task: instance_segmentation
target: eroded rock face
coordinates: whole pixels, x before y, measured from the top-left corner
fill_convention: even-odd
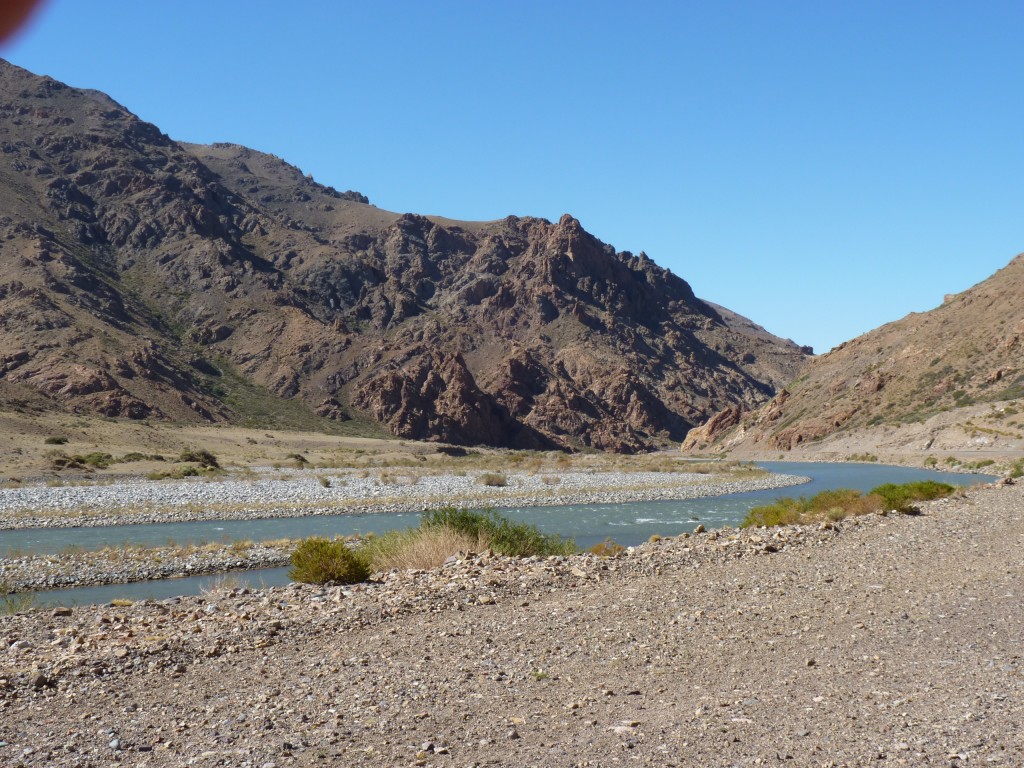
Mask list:
[[[682,451],[700,450],[708,447],[727,430],[739,424],[742,411],[739,407],[734,406],[724,409],[716,414],[704,424],[691,430],[687,435],[682,445]]]
[[[278,158],[235,145],[196,146],[177,143],[99,93],[79,91],[0,62],[0,350],[0,374],[6,382],[36,388],[54,407],[119,416],[193,421],[239,419],[222,401],[221,368],[329,419],[373,418],[401,437],[520,447],[637,450],[684,437],[688,429],[724,408],[757,406],[795,373],[806,357],[798,347],[695,297],[688,283],[641,255],[617,251],[593,237],[569,214],[556,222],[515,216],[492,222],[458,222],[376,209],[363,196],[322,186]]]
[[[458,354],[427,351],[403,368],[387,370],[365,381],[356,389],[353,401],[354,406],[367,411],[401,437],[461,444],[483,444],[522,448],[551,448],[554,444],[533,430],[518,424],[494,398],[479,389],[462,356]]]

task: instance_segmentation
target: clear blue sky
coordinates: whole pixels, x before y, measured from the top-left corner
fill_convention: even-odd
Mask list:
[[[990,275],[1024,248],[1024,3],[886,0],[849,2],[492,2],[453,0],[394,2],[51,0],[0,55],[29,70],[108,94],[176,139],[197,142],[231,141],[276,154],[336,188],[359,190],[384,209],[488,220],[511,214],[556,218],[569,211],[597,236],[619,249],[643,251],[689,281],[698,295],[746,315],[769,330],[821,351],[911,311],[925,310]]]

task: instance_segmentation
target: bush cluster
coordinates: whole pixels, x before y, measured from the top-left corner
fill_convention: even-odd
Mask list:
[[[371,572],[369,564],[361,557],[348,548],[344,541],[327,539],[319,537],[311,537],[301,541],[291,555],[291,568],[288,574],[293,581],[318,584],[350,584],[365,581]]]
[[[206,468],[216,469],[220,466],[218,460],[213,453],[205,449],[187,449],[182,451],[179,457],[179,462],[188,462],[197,463]]]
[[[518,557],[564,555],[576,552],[575,543],[556,534],[544,534],[536,526],[524,523],[515,523],[489,509],[480,511],[447,507],[423,514],[420,527],[425,529],[447,527],[473,538],[487,541],[491,549],[498,554]]]
[[[803,524],[828,520],[835,521],[851,516],[890,511],[911,514],[917,512],[914,502],[937,499],[951,495],[957,489],[951,485],[928,480],[899,485],[890,483],[875,487],[867,495],[851,489],[840,489],[825,491],[810,498],[781,498],[770,504],[752,508],[741,523],[741,527],[770,527],[778,525]]]
[[[343,541],[315,538],[303,540],[292,555],[290,576],[293,580],[311,583],[350,583],[363,580],[373,571],[397,568],[429,568],[438,566],[459,552],[479,552],[489,548],[499,554],[518,557],[564,555],[576,552],[575,542],[554,534],[545,534],[533,525],[512,522],[491,510],[477,511],[451,507],[424,513],[418,527],[367,537],[357,550],[349,549]]]

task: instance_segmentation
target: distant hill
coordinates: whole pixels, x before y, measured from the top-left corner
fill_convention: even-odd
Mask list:
[[[277,157],[232,144],[179,144],[99,92],[75,89],[0,62],[0,408],[55,408],[120,417],[298,426],[375,425],[401,437],[501,446],[638,450],[684,437],[689,429],[728,405],[751,409],[771,398],[803,365],[809,351],[773,336],[748,321],[697,299],[686,282],[641,255],[614,251],[566,214],[559,222],[513,216],[493,222],[464,222],[379,210],[360,194],[325,187]]]
[[[858,444],[866,448],[896,449],[911,446],[919,450],[980,447],[1015,449],[1024,444],[1024,424],[1016,415],[1024,406],[1017,402],[1024,394],[1024,258],[1021,254],[994,275],[963,293],[947,296],[942,305],[928,312],[913,314],[858,337],[809,362],[802,374],[770,403],[750,414],[735,408],[725,409],[702,427],[691,432],[684,447],[691,451],[713,447],[737,450],[813,450]]]

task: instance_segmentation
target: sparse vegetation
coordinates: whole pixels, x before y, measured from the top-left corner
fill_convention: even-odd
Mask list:
[[[996,462],[992,459],[985,459],[966,463],[963,466],[967,469],[979,469],[991,466]]]
[[[482,485],[492,487],[506,487],[508,483],[508,479],[506,475],[501,473],[486,473],[479,476],[477,482]]]
[[[877,463],[879,460],[878,456],[870,453],[863,453],[859,454],[852,454],[847,457],[847,461],[854,462],[873,463]]]
[[[17,613],[29,610],[35,606],[36,600],[34,595],[30,593],[13,593],[8,584],[4,582],[0,582],[0,615]]]
[[[51,450],[44,455],[50,459],[51,467],[56,470],[75,469],[106,469],[115,461],[110,453],[94,452],[85,455],[79,454],[70,456],[59,450]]]
[[[97,451],[82,455],[78,455],[72,456],[72,460],[79,462],[84,465],[100,469],[108,468],[115,461],[111,454]]]
[[[202,474],[199,468],[192,466],[177,466],[169,470],[156,470],[146,474],[147,479],[152,480],[177,479],[182,479],[188,477],[197,477]]]
[[[182,451],[179,457],[179,461],[185,463],[197,463],[206,468],[213,468],[215,469],[220,467],[218,460],[214,454],[208,450],[204,449],[187,449]]]

